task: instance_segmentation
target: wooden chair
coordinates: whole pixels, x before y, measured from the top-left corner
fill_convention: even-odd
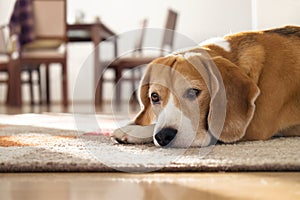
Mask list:
[[[13,3],[14,4],[13,9],[7,10],[6,15],[9,16],[9,22],[7,22],[9,25],[9,34],[11,38],[15,38],[15,46],[16,50],[20,50],[20,47],[26,43],[33,40],[35,37],[33,18],[33,11],[32,13],[33,8],[32,1],[24,0],[18,0]],[[38,85],[39,91],[38,96],[39,94],[39,103],[41,103],[41,88],[40,73],[40,69],[39,65],[22,65],[21,68],[23,74],[27,74],[27,78],[22,78],[22,84],[28,84],[30,91],[30,101],[33,106],[34,103],[34,85]],[[33,74],[37,72],[37,80],[33,79]]]
[[[45,79],[46,100],[47,104],[50,104],[51,97],[50,96],[50,78],[49,69],[52,64],[57,63],[61,65],[62,71],[62,93],[63,105],[66,106],[68,105],[68,93],[67,70],[67,54],[66,43],[67,39],[66,34],[66,0],[33,0],[34,26],[36,38],[35,40],[29,43],[22,46],[20,58],[23,66],[27,66],[35,68],[44,65],[45,67],[45,73],[46,81]]]
[[[0,59],[0,71],[5,74],[7,78],[4,80],[0,80],[1,83],[5,83],[9,86],[7,90],[6,98],[6,102],[10,104],[12,99],[14,105],[21,105],[21,97],[18,93],[14,88],[17,86],[17,90],[21,92],[21,87],[18,82],[20,81],[20,77],[16,81],[17,77],[10,77],[15,75],[12,73],[17,73],[16,76],[19,76],[21,71],[20,70],[19,60],[17,57],[13,58],[12,57],[13,52],[18,51],[18,38],[15,36],[11,36],[10,24],[10,20],[15,9],[19,8],[19,6],[23,3],[19,1],[15,1],[7,2],[2,1],[0,7],[6,7],[2,11],[2,17],[3,24],[0,28],[0,54],[1,52]],[[21,81],[24,83],[29,83],[31,94],[31,102],[33,102],[33,85],[34,83],[31,77],[32,77],[33,69],[29,70],[25,69],[21,70],[29,74],[29,79]],[[18,16],[22,16],[19,11]],[[17,13],[16,15],[13,17],[17,17]],[[8,89],[13,89],[11,91]]]
[[[106,66],[106,69],[111,69],[114,71],[114,75],[113,79],[105,79],[104,75],[105,71],[102,74],[99,81],[97,90],[96,95],[100,95],[94,99],[99,99],[99,102],[94,102],[98,105],[102,105],[103,101],[103,83],[107,81],[113,81],[116,85],[116,98],[115,100],[117,105],[120,105],[121,101],[121,84],[118,82],[122,79],[122,81],[126,80],[131,81],[132,86],[133,94],[135,94],[134,88],[135,88],[134,84],[141,79],[141,72],[139,77],[134,76],[134,71],[131,71],[131,78],[125,79],[122,76],[124,70],[131,70],[139,66],[144,65],[149,63],[156,58],[164,55],[164,50],[167,46],[171,51],[173,48],[174,34],[173,30],[175,30],[176,26],[177,16],[178,14],[169,8],[166,22],[165,29],[161,46],[161,50],[160,55],[156,56],[146,56],[142,54],[143,44],[144,37],[147,23],[147,21],[143,20],[142,28],[140,34],[137,38],[137,42],[135,46],[136,51],[134,55],[130,57],[126,57],[116,58],[113,62],[108,65],[106,63],[102,63],[101,66]]]
[[[6,84],[8,87],[9,80],[8,71],[10,60],[10,55],[7,48],[8,45],[7,44],[8,38],[7,40],[7,35],[5,32],[5,30],[9,27],[4,25],[0,27],[0,72],[6,74],[6,77],[2,79],[0,79],[0,83],[2,84]]]
[[[14,66],[17,62],[13,60],[15,59],[11,59],[12,53],[7,49],[8,37],[4,36],[5,29],[8,29],[8,26],[2,26],[0,29],[0,67],[0,72],[8,74],[9,72],[9,66],[13,64]],[[22,84],[27,84],[29,85],[30,93],[30,101],[33,106],[34,102],[34,86],[37,85],[39,89],[39,99],[41,99],[41,90],[40,75],[40,71],[38,66],[24,66],[21,68],[21,72],[26,73],[27,73],[28,77],[27,79],[22,79]],[[37,79],[36,82],[33,78],[33,73],[34,73],[37,72]],[[0,80],[0,83],[8,83],[9,78],[5,80]],[[8,89],[7,92],[6,99],[7,103],[10,95]],[[17,65],[20,65],[19,61]],[[20,66],[15,66],[18,67]]]
[[[16,48],[13,48],[11,45],[9,35],[9,30],[8,25],[4,25],[0,26],[0,72],[7,74],[6,78],[1,80],[0,79],[0,83],[5,83],[8,87],[7,91],[20,91],[21,89],[21,83],[20,79],[15,79],[11,78],[12,74],[20,74],[20,69],[19,64],[20,66],[18,55],[16,52]],[[7,92],[7,96],[6,103],[8,103],[8,105],[15,106],[21,106],[21,93],[19,93]]]

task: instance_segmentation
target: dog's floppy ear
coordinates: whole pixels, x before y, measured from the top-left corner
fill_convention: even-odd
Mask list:
[[[147,67],[146,71],[140,83],[139,92],[139,101],[141,108],[141,110],[137,115],[134,120],[134,123],[137,125],[143,125],[143,126],[151,124],[153,119],[155,116],[151,108],[151,105],[148,92],[149,92],[150,77],[151,71],[151,65],[150,63]]]
[[[211,98],[208,116],[208,124],[209,132],[216,138],[224,142],[233,142],[242,138],[245,134],[247,128],[253,116],[255,109],[255,105],[254,103],[260,92],[256,84],[234,64],[225,58],[221,57],[210,58],[208,54],[202,50],[201,52],[191,53],[185,54],[185,58],[196,68],[206,82]]]
[[[211,132],[215,137],[224,142],[232,142],[237,141],[244,136],[248,126],[251,121],[254,114],[255,109],[255,105],[254,103],[260,92],[260,91],[256,84],[237,66],[228,60],[222,57],[216,57],[211,60],[214,62],[222,77],[225,88],[227,101],[226,108],[226,116],[224,125],[220,136],[216,135],[215,136],[215,132]],[[214,117],[212,114],[216,108],[218,110],[219,102],[214,98],[218,95],[214,95],[211,99],[209,116],[208,117],[209,126],[214,124]],[[213,68],[208,67],[209,72],[211,75],[211,80],[212,88],[217,88],[220,90],[220,84],[216,78],[218,78],[216,74],[212,69]]]

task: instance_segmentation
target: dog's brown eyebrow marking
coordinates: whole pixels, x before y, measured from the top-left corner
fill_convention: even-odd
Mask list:
[[[192,87],[199,88],[199,89],[205,85],[200,81],[198,80],[191,80],[190,82]]]

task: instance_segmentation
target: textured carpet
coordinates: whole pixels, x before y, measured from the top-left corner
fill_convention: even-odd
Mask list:
[[[114,171],[137,172],[162,171],[300,171],[300,137],[291,137],[287,138],[279,137],[266,141],[244,142],[233,144],[221,144],[205,148],[175,149],[168,149],[158,148],[152,145],[125,145],[117,144],[108,137],[107,133],[112,130],[114,126],[111,120],[106,117],[98,117],[98,121],[106,124],[107,130],[103,132],[99,131],[93,132],[69,130],[74,128],[71,122],[72,116],[18,115],[20,116],[0,116],[0,122],[6,124],[0,125],[0,172],[53,172],[86,171],[109,172]],[[33,123],[31,119],[36,119]]]

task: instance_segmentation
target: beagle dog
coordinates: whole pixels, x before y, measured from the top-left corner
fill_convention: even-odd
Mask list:
[[[217,140],[226,143],[254,140],[266,140],[278,133],[284,136],[300,136],[300,27],[294,26],[285,27],[260,31],[239,33],[203,42],[197,47],[156,59],[148,65],[140,85],[139,94],[141,110],[134,119],[133,123],[114,131],[111,136],[121,143],[131,143],[138,144],[154,142],[155,145],[162,147],[176,147],[180,148],[208,146]]]

